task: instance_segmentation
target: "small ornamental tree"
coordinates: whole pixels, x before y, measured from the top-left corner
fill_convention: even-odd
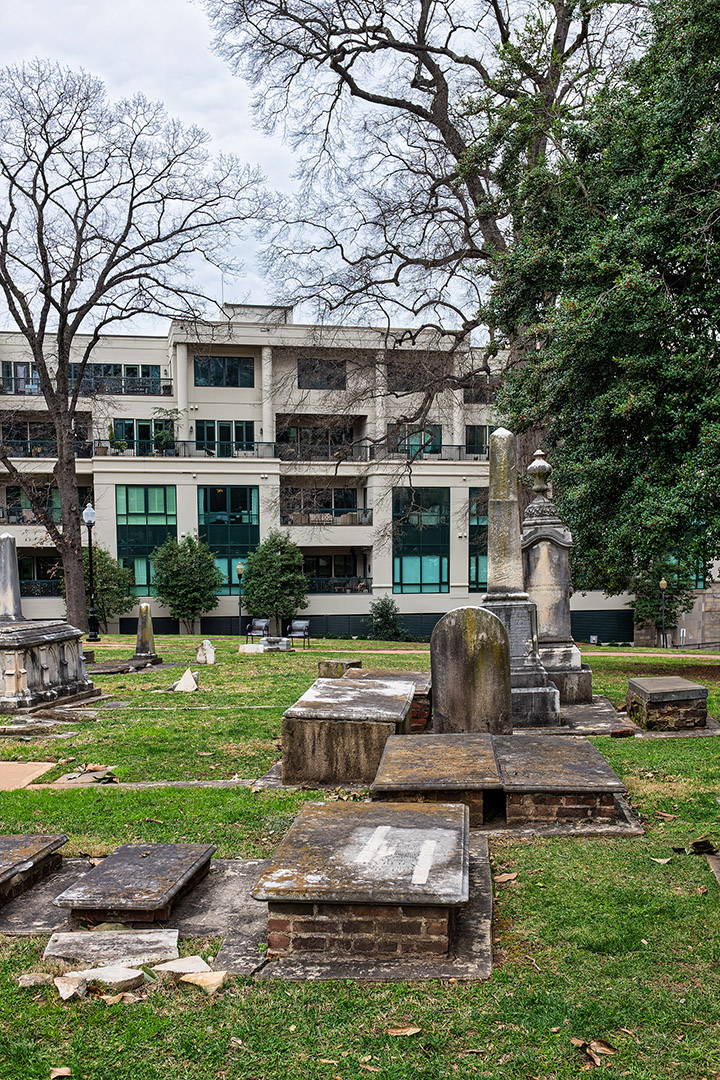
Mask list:
[[[153,589],[160,603],[169,608],[171,616],[182,621],[188,633],[193,633],[195,620],[200,614],[214,609],[218,604],[218,592],[225,583],[225,578],[215,562],[213,553],[207,545],[193,536],[187,535],[179,543],[172,537],[152,553],[151,560],[154,571]]]
[[[93,543],[93,569],[95,610],[101,629],[107,633],[109,620],[132,609],[136,602],[131,590],[134,583],[133,570],[124,567],[106,550]],[[83,548],[82,554],[84,571],[86,599],[89,608],[90,602],[89,549]],[[63,597],[65,595],[65,583],[60,564],[56,567],[60,577],[60,585]]]
[[[402,639],[402,633],[398,619],[400,613],[395,601],[392,597],[387,596],[376,599],[370,606],[370,613],[372,626],[371,633],[372,638],[377,640],[394,641]]]
[[[273,529],[248,557],[242,579],[242,603],[248,614],[255,618],[271,618],[275,621],[276,629],[281,632],[282,619],[292,619],[297,611],[307,607],[307,580],[302,568],[303,559],[301,550],[283,533]]]

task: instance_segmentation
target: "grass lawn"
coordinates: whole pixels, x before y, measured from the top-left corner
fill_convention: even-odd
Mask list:
[[[496,886],[496,961],[492,977],[486,984],[263,984],[235,978],[215,1000],[190,987],[162,987],[135,1004],[109,1005],[97,998],[66,1006],[48,989],[19,990],[13,976],[38,966],[45,939],[0,939],[0,1080],[48,1080],[51,1068],[68,1067],[76,1080],[164,1080],[168,1077],[329,1080],[500,1077],[510,1080],[564,1080],[581,1076],[586,1060],[571,1038],[604,1040],[616,1049],[599,1071],[616,1077],[720,1080],[720,890],[704,858],[684,853],[690,841],[705,833],[720,847],[720,738],[652,740],[594,740],[627,784],[648,833],[637,839],[498,841],[491,844],[494,872],[517,872],[516,880]],[[188,696],[156,694],[183,671],[99,677],[100,688],[127,704],[75,725],[70,740],[0,741],[0,758],[57,761],[41,782],[90,761],[113,766],[123,780],[256,778],[277,758],[281,712],[313,681],[319,656],[385,647],[374,642],[328,641],[289,655],[237,656],[237,639],[217,639],[218,665],[201,671],[201,692]],[[106,786],[60,791],[35,787],[0,794],[0,832],[65,831],[71,838],[64,851],[103,854],[123,841],[212,840],[221,856],[265,857],[272,851],[308,793],[252,792],[249,788],[128,790]],[[621,704],[628,676],[668,673],[685,675],[710,686],[712,711],[720,715],[720,661],[677,654],[644,656],[591,653],[595,689]],[[409,644],[407,652],[365,657],[364,667],[429,669],[428,648]],[[198,638],[170,637],[158,640],[158,651],[166,658],[192,667]],[[135,641],[105,637],[96,658],[131,655]],[[218,941],[184,942],[183,951],[216,952]],[[412,1036],[391,1036],[387,1030],[410,1025],[421,1030]]]

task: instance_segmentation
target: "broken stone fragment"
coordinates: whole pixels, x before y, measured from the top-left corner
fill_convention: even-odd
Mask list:
[[[53,974],[41,973],[27,973],[17,977],[18,986],[22,988],[30,988],[40,986],[52,985],[53,981]]]
[[[209,995],[215,994],[225,983],[227,976],[227,971],[209,971],[203,972],[192,973],[181,976],[180,981],[200,987]]]
[[[188,668],[180,679],[171,686],[169,690],[177,692],[192,692],[198,690],[198,672],[193,672]]]
[[[79,974],[72,974],[53,978],[54,983],[62,1000],[67,1001],[77,1000],[86,996],[87,992],[87,981]]]
[[[178,930],[163,929],[142,931],[84,931],[57,932],[51,936],[43,955],[45,961],[60,961],[77,966],[82,965],[95,966],[100,964],[107,965],[138,967],[160,963],[178,958]]]
[[[83,980],[87,986],[93,986],[101,989],[120,993],[134,989],[143,984],[146,976],[142,970],[116,965],[94,968],[76,972],[68,972],[65,977]]]
[[[211,972],[210,966],[199,956],[195,955],[166,962],[152,967],[152,971],[162,980],[171,981],[177,981],[184,975]]]

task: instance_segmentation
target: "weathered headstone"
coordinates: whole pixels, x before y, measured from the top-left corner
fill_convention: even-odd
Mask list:
[[[155,651],[154,634],[151,612],[149,603],[144,602],[139,604],[139,609],[136,644],[136,649],[132,660],[143,660],[150,664],[157,664],[162,662]]]
[[[522,524],[522,548],[525,582],[530,598],[536,606],[540,658],[551,680],[559,689],[561,705],[586,704],[592,702],[592,673],[588,665],[583,665],[580,651],[573,641],[571,631],[570,599],[572,592],[569,563],[569,552],[572,546],[572,536],[559,517],[554,503],[548,495],[548,482],[553,469],[538,449],[528,470],[536,496],[526,509]]]
[[[212,643],[209,639],[203,639],[197,648],[196,655],[196,663],[203,664],[211,665],[215,664],[216,650]]]
[[[462,607],[449,612],[440,619],[432,632],[430,646],[433,698],[434,731],[438,733],[469,732],[512,732],[512,720],[509,642],[504,625],[496,615],[480,607]]]
[[[54,701],[61,697],[93,694],[93,684],[87,677],[81,642],[84,632],[61,620],[27,620],[22,615],[16,545],[15,537],[4,533],[0,538],[0,712],[8,712]]]
[[[189,667],[179,680],[174,683],[170,688],[171,691],[180,692],[193,692],[199,690],[198,672],[192,672]]]
[[[535,604],[530,601],[524,586],[518,496],[515,436],[505,428],[498,428],[490,437],[490,469],[488,517],[488,589],[482,605],[503,622],[509,639],[512,712],[514,727],[554,726],[560,722],[558,690],[550,681],[540,659],[537,631],[537,616]]]

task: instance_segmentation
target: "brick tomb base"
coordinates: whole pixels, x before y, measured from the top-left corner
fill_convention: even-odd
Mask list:
[[[423,906],[404,904],[368,904],[309,902],[268,902],[268,956],[283,957],[299,953],[325,953],[336,956],[375,957],[393,957],[413,955],[442,956],[448,954],[452,921],[452,909],[446,906]]]
[[[506,821],[508,825],[518,825],[542,822],[549,823],[562,822],[595,821],[614,822],[616,818],[615,802],[613,794],[564,793],[506,793]]]
[[[679,731],[707,726],[707,688],[679,677],[654,677],[629,680],[626,698],[626,705],[628,716],[646,730],[674,730]]]

